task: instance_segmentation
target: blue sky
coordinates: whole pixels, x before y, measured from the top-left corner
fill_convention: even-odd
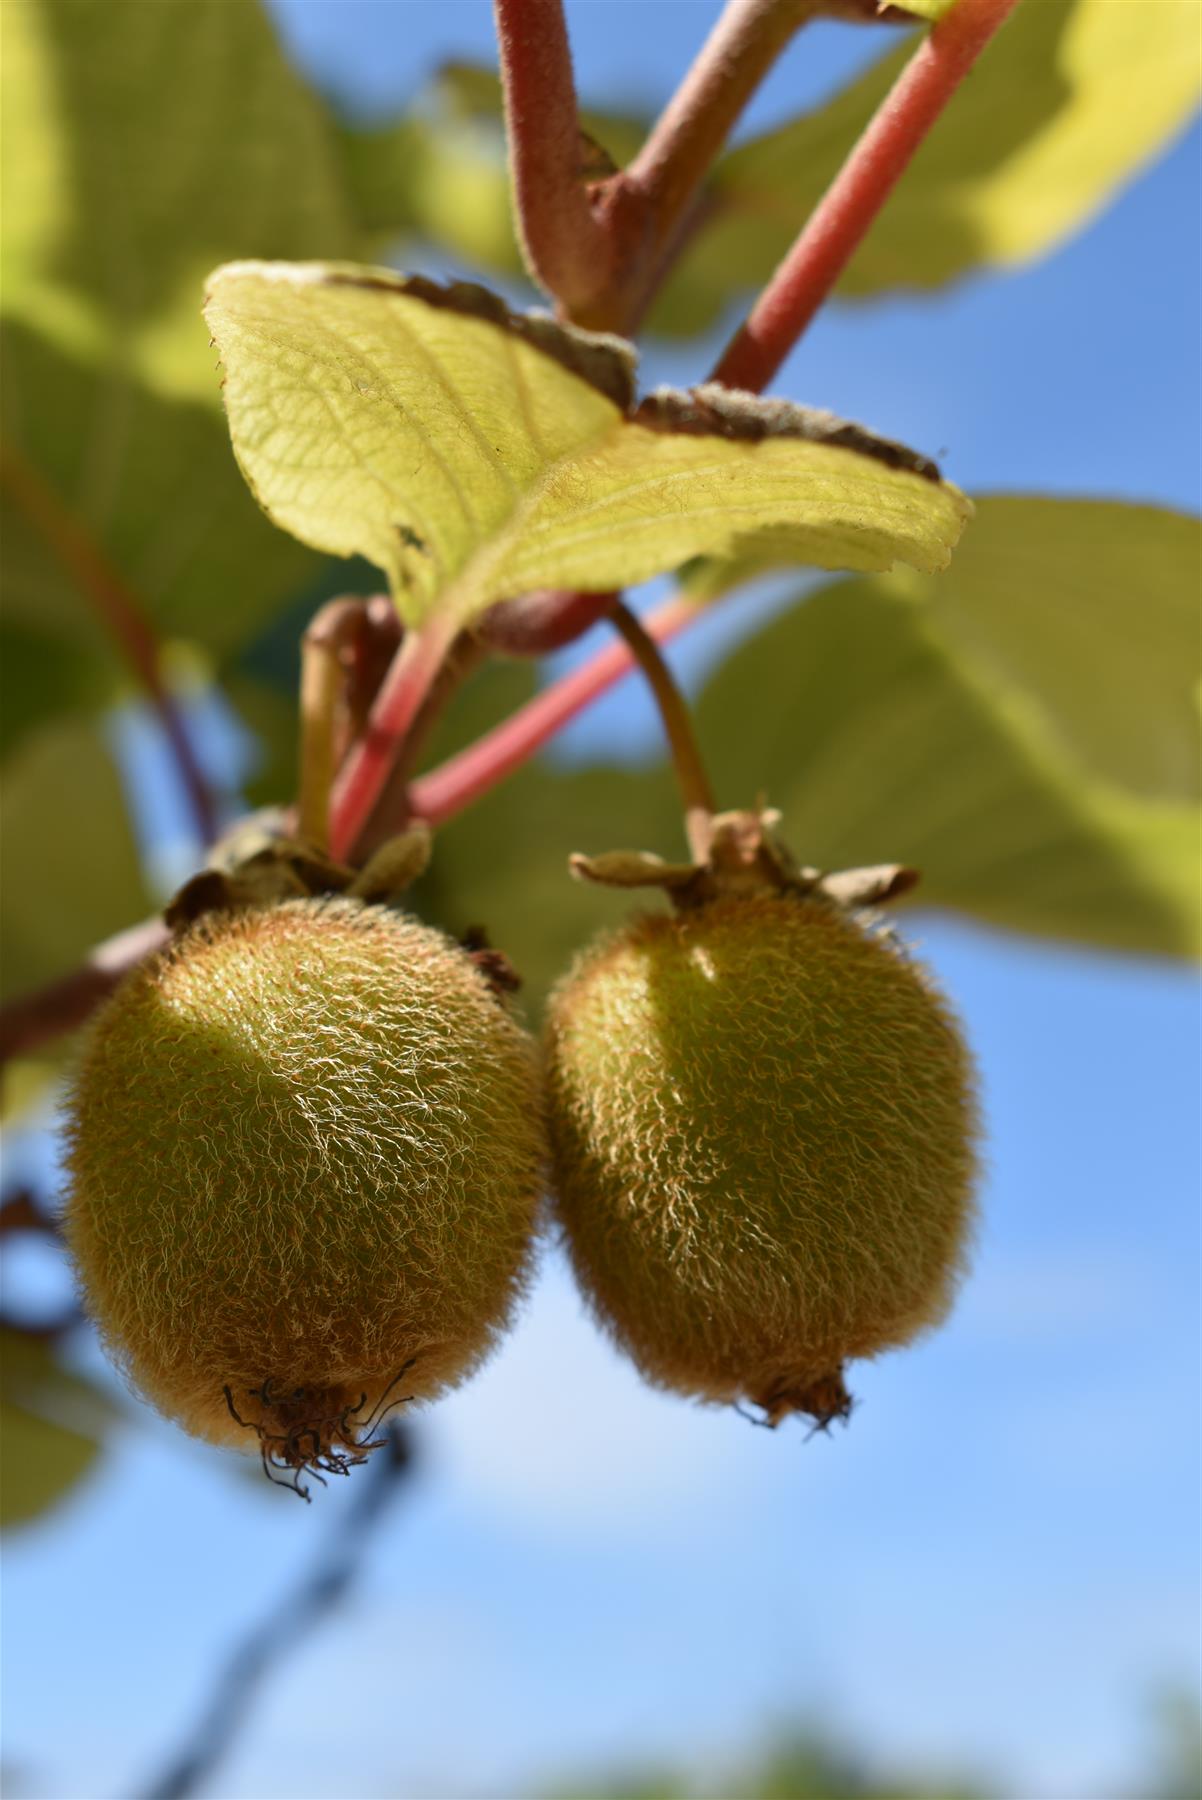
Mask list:
[[[382,1533],[351,1603],[279,1670],[237,1750],[205,1792],[226,1797],[526,1795],[558,1774],[665,1758],[713,1774],[777,1722],[820,1719],[885,1767],[979,1767],[1013,1800],[1096,1800],[1132,1789],[1156,1692],[1197,1679],[1199,1020],[1194,976],[1166,964],[1052,948],[925,916],[916,921],[923,949],[964,1016],[983,1069],[990,1167],[976,1270],[948,1327],[918,1347],[856,1372],[861,1405],[848,1432],[808,1443],[649,1392],[588,1324],[554,1253],[518,1329],[485,1374],[420,1421],[421,1468]],[[961,286],[936,300],[827,312],[789,363],[777,387],[939,452],[963,487],[1131,497],[1195,508],[1198,502],[1199,133],[1192,133],[1081,236],[1032,271]],[[98,1475],[71,1502],[5,1547],[5,1758],[19,1773],[10,1791],[91,1800],[135,1792],[192,1722],[220,1656],[302,1573],[347,1504],[339,1491],[307,1509],[132,1406]],[[441,57],[488,55],[491,20],[484,4],[277,0],[289,38],[321,78],[371,108],[396,104]],[[585,95],[600,102],[662,95],[718,8],[595,0],[569,7]],[[763,125],[819,95],[866,47],[860,35],[825,26],[799,40],[760,98],[751,123]],[[638,694],[619,691],[574,731],[576,754],[650,744],[654,728]],[[710,363],[712,345],[649,355],[649,377],[695,379]],[[693,673],[731,627],[717,619],[677,659]],[[53,1279],[31,1253],[13,1269],[14,1291]]]

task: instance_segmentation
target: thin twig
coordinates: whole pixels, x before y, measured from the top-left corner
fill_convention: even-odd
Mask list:
[[[229,1752],[263,1684],[280,1658],[295,1649],[345,1594],[361,1566],[372,1531],[379,1523],[388,1504],[412,1466],[412,1448],[406,1429],[394,1422],[387,1429],[387,1444],[375,1451],[332,1543],[301,1587],[284,1586],[281,1604],[238,1646],[220,1675],[208,1705],[184,1749],[144,1791],[146,1800],[187,1800]]]
[[[217,832],[217,814],[211,794],[176,703],[163,679],[157,638],[142,606],[97,544],[42,476],[9,444],[0,445],[0,478],[107,628],[152,701],[169,744],[200,835],[206,845],[213,841]]]
[[[168,940],[168,927],[159,916],[125,930],[93,949],[86,961],[68,975],[32,993],[15,997],[0,1009],[0,1065],[18,1055],[29,1054],[50,1041],[81,1026],[131,969]]]
[[[1018,4],[1018,0],[957,0],[915,52],[719,362],[710,379],[757,393],[770,381],[821,306],[913,156],[985,46]]]
[[[605,285],[611,243],[595,221],[582,171],[580,128],[570,46],[561,0],[494,0],[515,214],[527,264],[533,276],[572,317],[587,306],[597,288]]]
[[[617,644],[606,647],[579,669],[559,679],[474,744],[410,784],[411,815],[436,826],[465,809],[519,767],[579,713],[637,665],[628,647]],[[662,643],[691,622],[700,610],[695,602],[680,597],[655,610],[644,623],[654,639]]]

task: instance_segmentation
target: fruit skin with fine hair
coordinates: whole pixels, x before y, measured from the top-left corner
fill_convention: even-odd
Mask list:
[[[245,1448],[252,1427],[273,1466],[337,1469],[364,1447],[362,1427],[407,1363],[400,1396],[430,1397],[464,1379],[490,1350],[524,1287],[542,1190],[545,1140],[536,1048],[470,955],[441,933],[399,912],[345,899],[302,899],[207,915],[128,977],[95,1021],[68,1099],[66,1232],[88,1309],[135,1388],[197,1436]]]
[[[977,1123],[972,1064],[959,1028],[925,972],[893,935],[826,899],[784,893],[720,898],[680,913],[642,916],[588,946],[551,997],[545,1043],[554,1189],[577,1277],[600,1322],[652,1382],[703,1400],[758,1403],[771,1423],[795,1409],[824,1422],[851,1409],[842,1378],[844,1362],[903,1344],[944,1317],[964,1266],[973,1217]]]

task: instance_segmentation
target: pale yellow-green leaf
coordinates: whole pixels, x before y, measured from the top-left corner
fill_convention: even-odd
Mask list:
[[[1116,502],[1002,495],[977,499],[973,523],[948,571],[932,579],[897,573],[879,591],[929,611],[949,646],[965,653],[993,684],[1019,696],[1087,775],[1156,800],[1196,799],[1202,791],[1202,740],[1199,733],[1198,695],[1202,672],[1199,600],[1202,595],[1202,527],[1196,518],[1161,508]],[[716,598],[738,582],[770,571],[773,559],[761,554],[740,564],[696,563],[683,575],[687,589],[698,601]]]
[[[695,396],[661,393],[634,407],[631,351],[619,341],[559,328],[537,315],[514,315],[480,288],[446,288],[346,266],[239,264],[216,272],[205,312],[221,355],[232,438],[248,482],[275,521],[321,550],[365,556],[386,573],[403,615],[414,624],[436,612],[465,623],[496,600],[542,586],[570,583],[597,590],[641,581],[698,554],[735,558],[768,544],[777,554],[825,567],[881,570],[901,561],[928,570],[944,567],[969,510],[963,496],[912,453],[805,409],[699,389]]]
[[[710,682],[698,708],[702,741],[721,778],[720,802],[744,806],[762,792],[784,811],[787,839],[802,861],[829,868],[897,860],[922,871],[918,901],[949,906],[994,925],[1112,948],[1196,956],[1202,943],[1198,876],[1202,818],[1196,803],[1147,801],[1086,771],[1033,697],[948,636],[942,613],[899,590],[896,578],[834,584],[802,602],[737,651]]]

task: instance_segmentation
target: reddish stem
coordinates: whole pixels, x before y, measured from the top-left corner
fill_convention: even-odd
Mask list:
[[[457,631],[446,616],[435,614],[424,626],[406,633],[372,708],[366,730],[350,752],[334,784],[330,809],[331,853],[341,862],[349,859],[392,775],[408,734],[439,671]]]
[[[522,765],[574,717],[637,665],[624,643],[610,644],[581,668],[559,679],[477,742],[412,783],[410,791],[411,814],[436,826],[463,810]],[[698,603],[679,597],[658,608],[643,621],[647,631],[657,642],[667,641],[698,615]]]
[[[570,46],[561,0],[494,0],[515,211],[527,264],[536,280],[574,317],[605,282],[610,259],[610,240],[595,221],[582,171],[580,129]]]
[[[822,0],[729,0],[687,74],[629,167],[609,183],[600,217],[622,243],[616,286],[621,287],[623,322],[626,329],[641,315],[670,262],[669,252],[678,238],[687,209],[743,110],[797,29],[814,13]]]
[[[957,0],[916,51],[714,370],[712,380],[756,393],[765,387],[806,329],[861,241],[912,157],[986,45],[1017,5],[1019,0]]]
[[[217,819],[213,799],[178,710],[161,674],[158,640],[140,604],[93,539],[41,475],[11,445],[0,446],[0,478],[105,625],[151,698],[172,753],[200,835],[207,845],[216,837]]]

